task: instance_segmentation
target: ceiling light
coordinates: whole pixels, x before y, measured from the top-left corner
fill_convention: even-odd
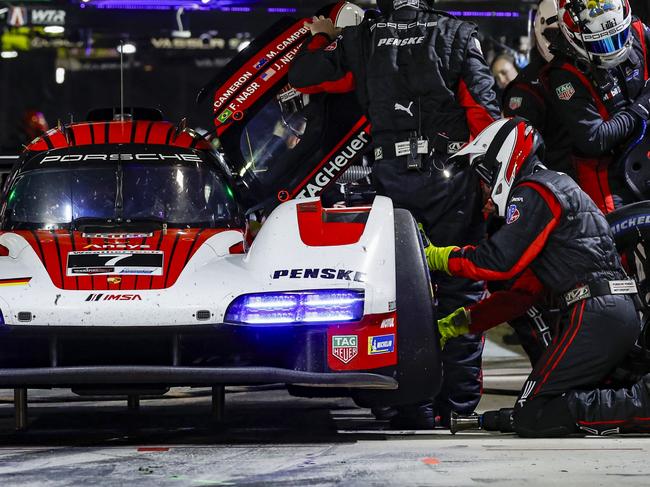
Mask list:
[[[49,26],[45,26],[43,30],[45,33],[50,34],[63,34],[65,31],[65,27],[56,25],[51,25]]]
[[[130,43],[124,43],[124,44],[117,47],[118,54],[120,51],[124,54],[134,54],[137,50],[136,46],[134,44]]]
[[[59,67],[57,67],[55,73],[55,80],[57,84],[62,84],[65,82],[65,78],[66,72],[65,68]]]
[[[10,59],[18,57],[18,52],[16,51],[4,51],[0,52],[0,58],[5,59]]]

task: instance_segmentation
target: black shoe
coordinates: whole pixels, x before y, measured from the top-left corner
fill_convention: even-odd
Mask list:
[[[393,417],[390,421],[391,427],[395,429],[411,429],[424,430],[435,429],[439,424],[438,418],[434,414],[431,404],[424,404],[426,405],[414,406],[402,406],[398,408],[398,414]]]
[[[399,414],[397,408],[385,406],[387,407],[377,407],[371,408],[371,411],[377,420],[383,421],[390,420],[394,417]]]

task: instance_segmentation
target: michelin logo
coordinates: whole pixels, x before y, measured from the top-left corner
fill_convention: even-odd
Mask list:
[[[339,280],[358,282],[365,282],[366,274],[364,273],[351,270],[324,268],[307,268],[303,269],[287,269],[277,270],[273,272],[272,277],[275,280],[287,278],[288,279],[316,279]]]
[[[617,223],[612,226],[612,231],[614,235],[619,235],[617,234],[623,233],[627,230],[633,229],[637,227],[641,227],[650,226],[650,214],[630,218]]]
[[[374,355],[385,354],[394,352],[395,348],[395,334],[387,334],[389,335],[375,336],[368,337],[368,355]]]

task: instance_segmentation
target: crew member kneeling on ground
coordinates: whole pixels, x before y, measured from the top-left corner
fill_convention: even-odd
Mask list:
[[[520,313],[532,304],[544,301],[563,310],[558,334],[527,380],[515,405],[514,428],[521,436],[562,436],[583,430],[592,433],[640,431],[650,427],[650,374],[627,390],[596,389],[632,349],[641,328],[635,305],[636,285],[625,275],[607,220],[591,200],[568,175],[546,169],[541,163],[543,143],[537,131],[522,118],[496,121],[454,157],[468,157],[470,166],[476,170],[499,213],[506,218],[506,225],[477,247],[427,247],[426,254],[430,267],[453,275],[479,280],[506,280],[521,275],[509,290],[496,293],[473,307],[460,309],[438,322],[442,342],[459,334],[482,331]]]

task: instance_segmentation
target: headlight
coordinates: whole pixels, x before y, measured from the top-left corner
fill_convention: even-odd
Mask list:
[[[229,323],[254,324],[293,324],[347,322],[358,321],[363,317],[364,305],[364,292],[348,290],[317,290],[313,291],[260,293],[243,295],[235,299],[228,308],[224,320]]]

